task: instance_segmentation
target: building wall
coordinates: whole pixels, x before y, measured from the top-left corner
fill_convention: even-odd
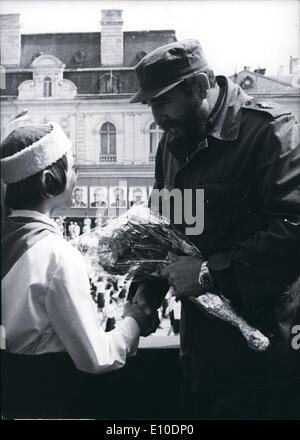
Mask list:
[[[265,93],[267,94],[258,93],[260,94],[250,93],[250,95],[258,99],[259,101],[274,102],[281,106],[284,109],[289,112],[292,112],[296,118],[299,123],[300,121],[300,93],[288,94],[281,94],[279,95],[275,93]]]
[[[42,124],[52,120],[61,124],[74,144],[74,151],[78,165],[99,165],[100,143],[100,130],[103,123],[110,122],[115,125],[117,134],[117,163],[123,165],[149,165],[149,126],[153,119],[151,112],[148,107],[137,104],[129,104],[128,100],[84,100],[80,99],[68,100],[56,100],[51,99],[21,100],[3,100],[1,104],[2,109],[1,116],[1,140],[6,135],[8,121],[24,110],[28,111],[29,119],[25,124]]]
[[[141,186],[147,188],[147,196],[149,196],[149,188],[154,184],[154,163],[149,161],[150,134],[148,130],[153,118],[149,108],[140,104],[129,104],[128,99],[86,100],[82,99],[66,100],[46,99],[22,100],[3,100],[1,104],[2,108],[1,117],[1,142],[8,132],[8,122],[20,112],[27,110],[29,117],[25,125],[42,124],[52,121],[60,123],[73,144],[73,151],[78,167],[78,186],[86,186],[89,194],[89,187],[100,186],[127,186],[127,198],[130,186]],[[105,121],[115,124],[117,136],[117,163],[99,163],[100,147],[100,128]],[[96,216],[97,210],[89,207],[89,197],[87,209],[79,208],[68,208],[57,211],[57,215],[72,217]],[[109,208],[108,216],[114,216],[115,212]]]
[[[130,186],[139,186],[147,188],[147,197],[150,193],[149,189],[154,184],[154,163],[149,161],[150,136],[149,127],[153,120],[151,112],[149,108],[140,104],[129,104],[128,99],[88,99],[58,100],[45,98],[30,100],[3,100],[1,104],[1,141],[5,138],[7,124],[15,115],[28,109],[29,119],[26,124],[42,124],[53,120],[61,124],[73,143],[73,151],[78,167],[78,180],[77,185],[87,187],[88,199],[88,205],[84,208],[68,208],[59,210],[56,214],[71,217],[83,217],[88,216],[95,217],[98,209],[90,208],[90,187],[105,186],[125,186],[127,190],[127,198]],[[100,129],[104,122],[110,122],[115,125],[117,134],[117,163],[99,163],[100,147]],[[296,118],[300,121],[299,95],[295,95],[251,94],[261,101],[274,101],[295,114]],[[112,216],[116,214],[114,210],[108,209],[107,215]]]
[[[255,73],[245,69],[238,73],[229,77],[233,81],[241,86],[249,95],[254,97],[261,101],[274,102],[282,106],[285,110],[290,111],[294,114],[298,121],[300,121],[300,89],[296,87],[292,86],[293,82],[289,85],[288,84],[270,77]]]
[[[248,94],[255,93],[288,93],[292,90],[291,86],[282,83],[266,76],[260,75],[250,71],[245,70],[238,73],[236,77],[232,76],[230,78],[247,90]],[[245,81],[248,79],[248,83]]]
[[[127,32],[123,32],[122,10],[102,10],[102,32],[84,33],[62,33],[27,35],[20,35],[20,15],[10,15],[0,16],[3,29],[1,35],[5,44],[3,58],[6,70],[6,80],[5,89],[1,90],[1,141],[12,127],[7,123],[19,113],[27,110],[29,117],[27,124],[42,124],[52,121],[59,122],[73,143],[73,151],[78,168],[78,186],[86,187],[86,206],[82,208],[66,208],[61,210],[56,214],[71,217],[97,216],[98,210],[90,207],[90,188],[100,186],[110,187],[123,186],[128,197],[130,187],[139,186],[144,188],[147,197],[154,181],[154,163],[149,158],[150,136],[149,128],[153,120],[150,108],[139,104],[129,104],[129,97],[136,92],[138,86],[133,66],[147,53],[161,45],[176,41],[175,31],[171,30]],[[246,92],[263,100],[274,100],[295,113],[296,117],[300,120],[299,92],[266,77],[247,71],[243,71],[231,78],[240,84],[250,74],[252,87]],[[99,161],[100,151],[100,127],[106,122],[112,123],[116,129],[117,161],[105,163]],[[109,94],[104,94],[106,90],[102,88],[105,75],[115,78],[117,86],[109,88]],[[52,81],[52,97],[44,97],[45,89],[45,80],[48,76]],[[109,206],[106,215],[116,215]]]
[[[287,110],[292,112],[296,118],[299,123],[300,121],[300,93],[299,95],[291,96],[282,96],[278,97],[276,96],[272,99],[280,105]]]

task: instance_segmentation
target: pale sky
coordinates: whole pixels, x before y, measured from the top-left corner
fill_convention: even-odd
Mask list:
[[[69,32],[100,32],[101,9],[123,9],[124,31],[142,30],[175,29],[177,39],[190,38],[198,38],[201,42],[210,66],[219,74],[229,75],[242,69],[246,64],[252,70],[258,67],[267,68],[267,75],[277,75],[280,66],[284,65],[287,73],[289,56],[300,57],[300,0],[294,0],[148,0],[124,0],[112,1],[90,0],[0,0],[0,13],[21,13],[22,33]]]

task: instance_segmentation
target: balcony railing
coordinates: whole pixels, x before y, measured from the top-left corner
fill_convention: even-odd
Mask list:
[[[112,154],[107,154],[109,155],[100,155],[100,157],[99,161],[102,163],[108,163],[117,162],[117,156]]]

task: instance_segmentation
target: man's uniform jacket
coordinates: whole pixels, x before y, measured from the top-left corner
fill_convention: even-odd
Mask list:
[[[224,77],[216,77],[223,94],[210,118],[207,142],[202,142],[190,157],[182,157],[184,146],[179,151],[174,148],[167,132],[161,139],[156,156],[155,188],[204,189],[204,230],[200,235],[188,237],[199,247],[208,263],[218,290],[231,300],[237,311],[251,324],[270,338],[271,344],[266,352],[259,353],[250,349],[239,331],[231,325],[206,314],[188,298],[182,299],[181,340],[181,358],[190,388],[196,390],[206,387],[259,386],[293,379],[300,372],[300,351],[292,348],[293,331],[296,325],[300,325],[300,160],[299,127],[293,115],[273,103],[261,103],[248,96],[240,87]],[[184,231],[185,224],[177,226]]]

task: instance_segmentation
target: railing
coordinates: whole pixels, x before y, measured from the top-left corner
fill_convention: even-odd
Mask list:
[[[149,157],[149,162],[155,162],[155,154],[150,154]]]
[[[99,161],[102,163],[108,163],[117,162],[117,156],[115,155],[109,154],[107,155],[100,155],[100,157]]]
[[[74,364],[66,353],[50,353],[37,356],[12,354],[1,349],[1,414],[5,419],[24,418],[64,418],[79,419],[79,418],[116,420],[117,419],[134,420],[139,419],[156,420],[161,419],[170,420],[189,419],[189,414],[183,413],[187,403],[183,391],[179,361],[179,349],[167,348],[152,349],[148,348],[140,348],[137,356],[133,356],[128,359],[125,366],[117,371],[108,372],[104,374],[87,374],[76,369]],[[150,340],[152,336],[145,338]]]

